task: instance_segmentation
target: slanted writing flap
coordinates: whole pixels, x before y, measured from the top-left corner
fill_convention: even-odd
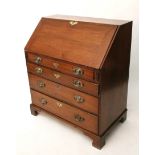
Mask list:
[[[110,45],[117,28],[117,25],[102,24],[98,23],[82,22],[83,21],[72,22],[72,24],[70,20],[63,20],[48,18],[42,18],[33,34],[32,35],[28,43],[25,48],[25,50],[34,53],[36,53],[63,60],[82,65],[94,68],[99,68],[107,52],[109,45]]]

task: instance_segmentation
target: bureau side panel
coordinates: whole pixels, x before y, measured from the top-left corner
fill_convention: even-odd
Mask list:
[[[103,66],[101,70],[101,85],[100,90],[101,92],[100,101],[99,116],[100,114],[99,121],[99,135],[101,135],[105,133],[112,124],[123,112],[126,108],[127,102],[127,98],[128,80],[129,74],[130,54],[131,41],[132,27],[132,22],[130,22],[126,24],[119,27],[116,35],[110,50],[103,64]]]

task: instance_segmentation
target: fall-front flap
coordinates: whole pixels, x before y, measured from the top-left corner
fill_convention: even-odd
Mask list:
[[[42,18],[39,23],[37,27],[31,37],[24,50],[29,52],[36,53],[63,60],[82,65],[94,68],[99,68],[103,60],[106,55],[109,48],[111,44],[116,31],[118,26],[113,24],[95,23],[85,21],[74,21],[66,19],[44,18]]]

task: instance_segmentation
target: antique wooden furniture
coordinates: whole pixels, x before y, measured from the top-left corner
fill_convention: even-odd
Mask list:
[[[67,16],[55,15],[46,18],[42,18],[39,23],[27,44],[25,48],[25,52],[30,86],[31,90],[32,103],[30,106],[32,115],[36,115],[43,110],[79,128],[87,135],[93,139],[93,146],[94,146],[100,149],[105,143],[105,138],[111,129],[119,122],[124,122],[127,114],[127,91],[129,71],[130,53],[132,26],[132,21],[125,21],[101,19]]]

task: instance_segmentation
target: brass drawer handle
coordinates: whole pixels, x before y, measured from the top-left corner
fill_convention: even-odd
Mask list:
[[[43,98],[41,98],[40,102],[42,105],[46,105],[47,104],[47,100]]]
[[[74,95],[74,100],[78,103],[83,103],[85,101],[83,97],[76,95],[75,97]]]
[[[76,25],[77,23],[78,25],[78,21],[71,21],[68,23],[72,26]]]
[[[39,88],[40,87],[42,88],[46,86],[44,82],[41,81],[39,84]]]
[[[74,86],[78,88],[82,88],[84,85],[81,81],[77,80],[74,80],[73,83]]]
[[[79,122],[83,122],[85,119],[78,114],[74,114],[76,115],[74,117],[75,121]]]
[[[37,64],[39,64],[41,61],[41,57],[36,57],[35,62]]]
[[[81,68],[77,67],[73,69],[73,73],[76,75],[82,76],[84,73],[84,72]]]
[[[60,74],[56,73],[53,74],[56,79],[60,78],[62,76]]]
[[[37,74],[42,74],[43,73],[43,69],[39,67],[36,67],[35,70]]]

